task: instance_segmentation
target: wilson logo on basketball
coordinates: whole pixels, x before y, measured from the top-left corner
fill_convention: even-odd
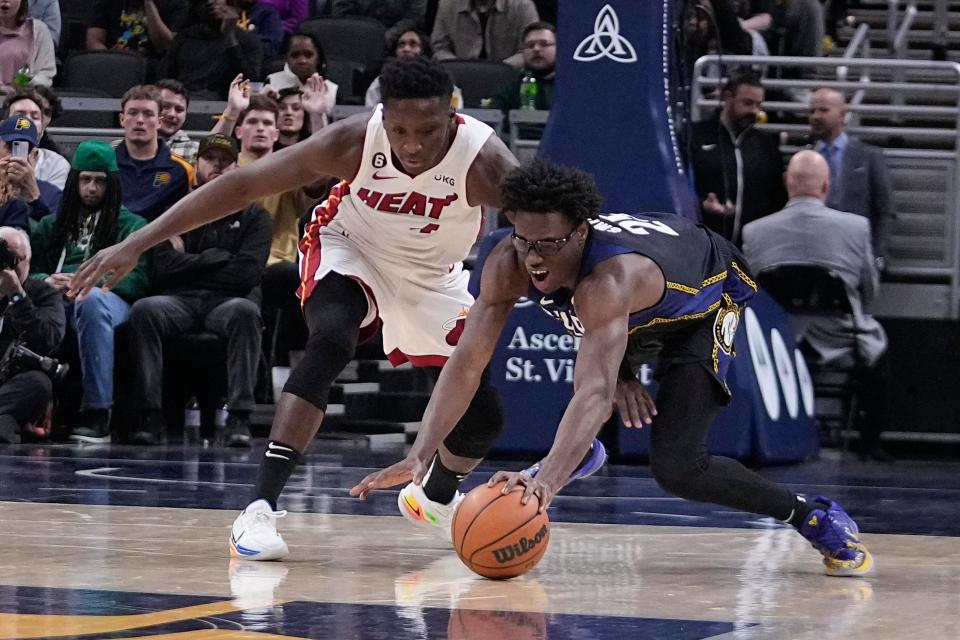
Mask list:
[[[497,562],[503,564],[525,555],[532,551],[546,539],[548,535],[548,527],[544,524],[532,538],[524,538],[513,544],[493,550],[493,554]]]

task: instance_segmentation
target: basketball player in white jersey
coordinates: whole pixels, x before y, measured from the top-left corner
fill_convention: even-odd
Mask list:
[[[107,290],[135,265],[139,255],[155,245],[224,216],[267,195],[313,183],[325,175],[343,179],[316,210],[301,245],[301,302],[310,334],[303,360],[293,371],[278,402],[269,441],[261,463],[252,501],[235,521],[229,544],[233,556],[258,560],[281,559],[289,550],[276,529],[276,502],[289,477],[322,422],[330,386],[352,357],[358,343],[373,336],[382,322],[384,347],[390,361],[439,369],[451,354],[473,299],[467,291],[468,276],[460,265],[480,232],[481,206],[500,207],[499,181],[517,162],[490,127],[450,109],[452,81],[440,65],[422,58],[398,60],[386,66],[381,76],[382,103],[372,113],[355,116],[326,127],[306,140],[235,171],[190,194],[153,223],[90,259],[74,276],[72,295],[82,295],[104,278]],[[449,521],[460,480],[486,455],[502,428],[502,412],[489,376],[485,375],[468,413],[439,449],[423,486],[411,484],[399,496],[400,511],[409,519],[432,525]]]

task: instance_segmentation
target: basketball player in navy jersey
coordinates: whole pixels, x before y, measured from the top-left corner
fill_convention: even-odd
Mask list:
[[[407,459],[363,479],[350,493],[363,498],[374,489],[409,481],[421,483],[436,447],[460,420],[480,382],[512,308],[521,295],[531,298],[581,340],[576,364],[573,397],[565,412],[548,456],[524,472],[497,472],[489,482],[506,481],[505,492],[515,485],[525,485],[524,502],[536,495],[543,510],[568,480],[616,403],[627,426],[651,426],[650,462],[653,475],[663,489],[678,496],[769,516],[791,524],[822,553],[827,575],[864,575],[874,567],[871,555],[859,539],[856,525],[837,503],[819,496],[808,501],[748,470],[737,461],[707,453],[707,434],[719,407],[731,400],[725,376],[733,355],[733,340],[742,308],[757,291],[739,251],[722,237],[675,214],[599,214],[600,197],[589,174],[537,160],[510,173],[502,186],[502,200],[515,225],[513,234],[496,246],[484,264],[479,297],[471,309],[460,343],[444,368],[428,406],[416,441]],[[659,354],[658,376],[660,383],[656,407],[634,376],[641,363]]]
[[[357,115],[324,128],[307,140],[237,170],[185,198],[150,225],[90,259],[74,276],[72,294],[84,294],[105,276],[107,290],[135,265],[137,257],[152,246],[219,218],[265,196],[313,183],[324,176],[338,176],[343,180],[315,210],[301,245],[301,301],[309,332],[304,357],[291,374],[280,398],[250,504],[236,519],[228,542],[231,555],[255,561],[284,558],[289,550],[276,528],[277,500],[299,460],[319,428],[326,409],[330,386],[353,356],[357,344],[372,337],[382,322],[385,351],[393,364],[409,361],[438,375],[457,341],[464,316],[473,302],[461,263],[476,239],[481,223],[481,206],[500,207],[499,182],[517,161],[489,126],[451,109],[452,79],[439,64],[422,58],[398,60],[384,68],[381,76],[382,104],[371,114]],[[502,411],[494,388],[485,374],[461,422],[437,448],[426,483],[408,486],[397,499],[402,514],[414,523],[447,526],[458,499],[458,483],[486,455],[502,428]],[[590,473],[606,459],[599,441],[591,456]]]

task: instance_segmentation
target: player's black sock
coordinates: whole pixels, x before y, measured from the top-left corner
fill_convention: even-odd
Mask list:
[[[275,511],[278,498],[293,471],[299,462],[301,454],[292,447],[280,441],[269,441],[259,468],[252,501],[265,498]]]
[[[793,510],[792,514],[786,522],[792,526],[799,530],[803,525],[811,511],[824,508],[818,503],[812,502],[808,502],[800,496],[796,496],[796,504]]]
[[[426,497],[432,501],[447,505],[453,500],[460,483],[468,474],[460,474],[446,468],[437,453],[423,483],[422,487]]]

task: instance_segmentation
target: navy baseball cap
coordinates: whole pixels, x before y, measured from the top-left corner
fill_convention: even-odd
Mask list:
[[[20,115],[15,115],[7,118],[0,123],[0,139],[8,143],[16,141],[26,141],[33,147],[38,146],[38,129],[30,119]]]

